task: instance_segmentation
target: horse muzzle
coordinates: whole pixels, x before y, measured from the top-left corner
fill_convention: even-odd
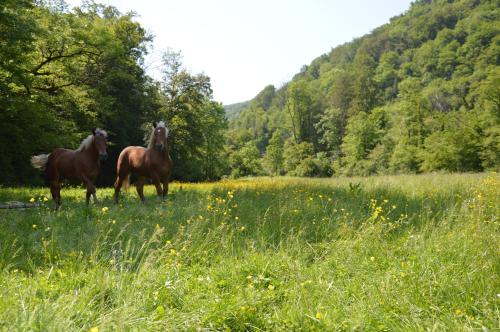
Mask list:
[[[165,145],[163,144],[158,144],[155,146],[158,150],[163,151],[164,151],[165,147]]]
[[[106,153],[99,153],[99,159],[100,161],[104,161],[108,158],[108,154]]]

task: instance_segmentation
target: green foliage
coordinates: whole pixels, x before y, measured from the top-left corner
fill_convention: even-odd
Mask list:
[[[273,133],[273,134],[267,146],[266,153],[264,157],[264,162],[267,166],[269,170],[272,175],[282,175],[284,156],[284,143],[282,131],[278,130]]]
[[[450,123],[440,125],[444,130],[432,132],[425,140],[422,148],[419,152],[419,157],[421,161],[420,168],[424,171],[432,171],[441,169],[458,172],[472,171],[481,167],[481,161],[479,153],[481,149],[477,133],[474,127],[474,118],[477,114],[465,115],[460,115],[461,111],[455,118],[449,117],[445,120]],[[459,122],[467,119],[466,123]]]
[[[297,80],[292,82],[286,87],[285,108],[289,116],[291,125],[291,129],[295,143],[309,142],[313,142],[314,130],[313,124],[314,116],[314,112],[312,94],[310,89],[304,80]]]
[[[165,119],[169,127],[171,133],[169,138],[170,152],[174,164],[173,177],[192,181],[211,180],[220,178],[226,168],[223,146],[224,142],[223,133],[227,126],[223,105],[212,100],[212,91],[209,77],[203,74],[192,74],[182,66],[182,60],[180,52],[169,51],[163,55],[163,70],[164,76],[161,86],[160,107],[149,114],[148,118],[152,121],[156,119]]]
[[[343,168],[344,172],[349,175],[356,174],[367,175],[375,173],[376,169],[376,163],[383,164],[385,160],[380,154],[382,147],[381,143],[386,131],[388,124],[386,112],[379,107],[369,114],[361,112],[350,118],[347,127],[346,135],[342,144],[342,151],[346,154],[342,161],[344,163]]]
[[[297,144],[304,142],[312,144],[314,154],[321,152],[332,160],[336,173],[355,175],[426,172],[438,170],[457,171],[479,171],[499,168],[499,95],[500,13],[493,1],[416,1],[405,14],[393,18],[390,23],[375,29],[372,33],[335,48],[329,53],[319,57],[306,66],[289,82],[279,89],[267,94],[263,92],[251,102],[254,106],[242,111],[240,118],[244,119],[251,113],[252,122],[236,119],[230,123],[230,127],[241,130],[260,127],[253,124],[266,123],[265,129],[254,130],[253,139],[259,141],[259,150],[263,152],[273,132],[280,129]],[[313,164],[309,159],[301,168],[300,174],[312,174]],[[263,103],[263,95],[274,97]],[[381,124],[380,109],[384,114]]]
[[[110,156],[116,157],[119,149],[141,136],[137,123],[141,121],[147,103],[143,93],[148,89],[147,81],[139,64],[145,51],[145,44],[151,40],[130,15],[121,15],[115,8],[94,4],[89,4],[72,12],[67,12],[63,2],[56,1],[49,4],[24,1],[11,8],[7,5],[1,9],[8,13],[7,22],[11,21],[8,26],[2,26],[3,31],[1,41],[11,45],[0,56],[1,62],[8,65],[2,66],[0,84],[7,87],[8,93],[0,98],[2,143],[13,139],[19,144],[16,148],[19,153],[14,153],[9,146],[4,148],[2,161],[7,165],[0,181],[4,183],[15,182],[33,182],[37,177],[29,165],[29,156],[35,153],[48,152],[57,147],[74,147],[97,126],[106,127],[115,146],[110,149]],[[113,168],[105,164],[104,182],[111,182]]]
[[[316,128],[320,137],[320,142],[323,146],[326,151],[331,151],[332,154],[336,156],[340,155],[343,133],[345,130],[345,123],[346,119],[343,115],[341,110],[337,108],[327,108],[324,113],[320,119],[315,125]]]
[[[109,161],[102,164],[101,183],[111,184],[115,177],[115,161],[123,148],[129,145],[143,145],[144,129],[149,133],[151,121],[166,120],[172,127],[172,152],[176,166],[173,176],[189,180],[218,179],[226,170],[223,145],[223,131],[227,128],[222,106],[212,100],[209,78],[204,75],[192,75],[182,68],[178,59],[166,59],[164,64],[165,80],[161,84],[146,76],[143,69],[144,56],[152,38],[134,18],[133,14],[121,14],[116,8],[86,1],[82,7],[69,11],[64,1],[8,1],[0,8],[0,139],[0,166],[3,170],[0,176],[0,183],[36,183],[39,177],[29,164],[30,156],[37,153],[47,153],[58,147],[74,148],[98,125],[109,132]],[[4,144],[13,140],[17,145]]]
[[[269,85],[264,88],[251,102],[253,107],[259,107],[266,111],[271,107],[271,104],[275,95],[276,90],[274,86],[273,85]]]
[[[288,140],[284,147],[284,170],[288,175],[299,176],[307,176],[308,172],[312,170],[312,166],[311,159],[313,155],[313,149],[312,144],[307,142],[303,142],[296,144],[292,140]]]
[[[304,176],[330,176],[333,168],[336,174],[359,175],[437,171],[479,171],[499,168],[500,142],[499,80],[500,44],[500,13],[495,2],[486,0],[416,1],[405,14],[396,17],[367,35],[335,48],[306,65],[291,81],[278,88],[268,85],[252,100],[224,111],[223,106],[214,101],[209,77],[203,74],[192,74],[183,67],[180,52],[166,52],[162,62],[163,79],[159,82],[147,76],[143,69],[144,57],[152,38],[131,14],[122,14],[114,7],[88,2],[71,11],[63,1],[5,0],[0,9],[0,102],[0,184],[41,183],[39,175],[29,164],[29,156],[49,152],[57,147],[75,148],[96,125],[105,128],[110,134],[109,162],[104,163],[100,183],[111,184],[115,176],[115,161],[120,151],[127,145],[143,145],[152,121],[165,120],[171,128],[170,144],[174,165],[174,178],[197,181],[218,179],[225,175],[240,176],[283,173]],[[277,136],[289,143],[277,142]]]
[[[256,145],[255,141],[249,141],[244,144],[237,150],[232,153],[229,158],[229,164],[231,171],[231,177],[238,177],[262,174],[262,167],[260,161],[260,153]]]
[[[240,115],[241,111],[245,109],[250,105],[250,101],[244,101],[246,102],[237,103],[229,105],[224,105],[225,112],[227,120],[231,120],[236,118]]]
[[[321,152],[314,154],[312,143],[304,142],[296,144],[291,140],[289,140],[285,143],[283,156],[284,158],[284,170],[288,176],[312,177],[317,176],[322,177],[331,176],[332,174],[331,160],[325,153]]]

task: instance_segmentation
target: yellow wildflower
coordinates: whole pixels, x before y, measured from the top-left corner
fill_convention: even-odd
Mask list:
[[[33,203],[34,201],[35,203],[35,198],[32,197],[29,201]]]
[[[106,207],[104,207],[101,209],[103,213],[105,213],[109,211],[109,208],[105,206]]]

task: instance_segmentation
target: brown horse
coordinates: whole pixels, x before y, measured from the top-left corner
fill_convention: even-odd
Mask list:
[[[87,190],[86,195],[86,204],[89,204],[91,194],[97,203],[96,190],[94,183],[100,171],[100,161],[107,159],[106,143],[107,145],[107,133],[103,130],[97,128],[87,138],[83,140],[80,146],[77,150],[71,150],[59,148],[54,150],[49,154],[43,154],[31,157],[31,162],[34,167],[45,171],[49,182],[52,196],[56,204],[56,210],[61,204],[61,199],[60,192],[62,179],[75,180],[84,184]]]
[[[172,169],[172,161],[169,154],[168,139],[168,129],[162,120],[159,123],[153,122],[154,127],[149,140],[148,148],[133,146],[127,147],[120,153],[117,164],[117,178],[115,184],[115,202],[118,202],[119,193],[124,181],[128,184],[130,174],[133,173],[138,177],[136,184],[136,189],[140,199],[144,202],[143,188],[145,179],[150,178],[155,186],[159,197],[165,198],[168,192],[168,187]],[[163,189],[160,187],[163,183]]]

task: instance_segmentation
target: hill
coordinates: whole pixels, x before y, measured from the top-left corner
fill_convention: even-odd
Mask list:
[[[242,102],[228,105],[224,105],[225,115],[226,113],[226,118],[229,120],[236,118],[240,115],[241,111],[245,109],[250,105],[250,101],[244,101],[246,102]]]
[[[314,175],[327,176],[334,174],[355,175],[426,172],[439,170],[456,171],[479,171],[499,168],[500,162],[500,10],[496,1],[461,0],[457,1],[415,1],[406,13],[391,19],[389,23],[360,38],[334,48],[327,54],[322,55],[303,68],[291,81],[278,89],[266,87],[237,118],[232,119],[227,137],[230,165],[234,176],[268,173],[308,176]]]

